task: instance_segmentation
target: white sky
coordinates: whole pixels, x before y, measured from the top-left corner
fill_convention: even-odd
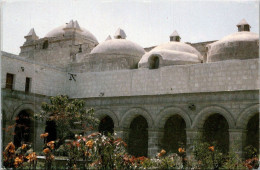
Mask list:
[[[25,42],[24,36],[28,33],[31,28],[35,28],[36,34],[41,38],[54,28],[70,21],[71,19],[78,20],[80,26],[85,28],[94,34],[100,43],[104,41],[108,35],[113,35],[119,26],[126,31],[127,39],[137,43],[143,47],[147,47],[160,44],[169,41],[169,35],[176,29],[184,42],[197,42],[217,40],[227,35],[237,31],[236,25],[241,19],[245,18],[251,26],[251,32],[259,32],[259,1],[184,1],[172,1],[160,0],[156,1],[148,0],[137,0],[133,1],[123,0],[6,0],[2,3],[3,23],[2,27],[3,41],[3,50],[10,53],[19,54],[21,45]]]

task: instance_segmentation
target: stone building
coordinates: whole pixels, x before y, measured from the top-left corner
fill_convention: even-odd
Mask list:
[[[72,21],[49,32],[43,38],[39,38],[34,29],[30,30],[29,34],[25,36],[26,41],[21,47],[21,51],[19,55],[2,52],[1,56],[2,62],[2,97],[3,133],[3,144],[13,140],[17,146],[23,141],[33,143],[36,150],[40,150],[43,142],[39,137],[40,134],[54,126],[44,122],[27,119],[40,111],[41,103],[48,100],[49,96],[55,96],[59,94],[65,94],[72,98],[84,99],[88,107],[94,107],[96,116],[101,120],[98,131],[115,132],[127,142],[129,152],[135,155],[154,156],[162,147],[169,152],[175,152],[178,147],[186,147],[188,153],[192,149],[192,145],[200,131],[210,142],[217,141],[217,145],[222,146],[226,151],[235,145],[238,153],[242,154],[244,146],[251,145],[259,149],[259,83],[258,79],[259,35],[254,33],[250,32],[250,25],[243,19],[237,26],[239,31],[220,40],[197,43],[193,44],[181,42],[181,38],[177,32],[170,35],[170,41],[155,47],[144,48],[137,44],[127,39],[125,32],[121,29],[116,30],[113,40],[110,35],[104,42],[99,43],[93,34],[80,26],[77,21]],[[13,135],[6,131],[12,129]],[[31,128],[23,128],[27,125]],[[9,127],[15,124],[14,128]]]

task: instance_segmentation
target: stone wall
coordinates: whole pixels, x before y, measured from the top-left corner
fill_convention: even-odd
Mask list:
[[[174,115],[178,115],[184,119],[186,127],[185,129],[187,138],[186,141],[187,150],[190,151],[190,148],[198,133],[199,133],[208,117],[214,114],[220,114],[227,120],[229,128],[230,147],[234,143],[238,149],[237,153],[242,154],[242,150],[245,144],[245,140],[244,136],[246,132],[246,127],[250,118],[259,112],[259,93],[256,89],[255,91],[244,91],[222,92],[212,92],[183,94],[176,94],[144,96],[120,97],[106,97],[90,98],[84,99],[88,107],[93,107],[98,118],[109,116],[113,119],[115,127],[115,132],[125,140],[128,141],[130,124],[137,116],[142,116],[146,119],[148,126],[148,156],[154,156],[162,147],[162,140],[164,132],[164,127],[167,120]]]
[[[2,80],[1,89],[5,88],[6,84],[6,74],[9,73],[14,74],[14,81],[13,90],[20,91],[25,91],[25,85],[26,77],[31,78],[31,86],[30,91],[31,93],[40,94],[48,96],[54,96],[60,94],[66,94],[66,81],[69,81],[65,72],[66,71],[58,68],[41,64],[35,64],[34,62],[26,60],[18,56],[6,53],[2,53],[1,61],[2,63],[1,67],[2,71],[1,72],[1,82]]]
[[[70,88],[70,97],[75,98],[96,97],[103,96],[107,97],[118,96],[129,96],[152,95],[188,93],[211,92],[246,90],[254,90],[259,89],[258,72],[258,59],[252,59],[248,60],[234,60],[212,63],[207,63],[190,65],[172,66],[168,66],[152,70],[146,69],[124,70],[119,71],[93,72],[75,73],[77,76],[76,81],[71,81],[67,83]]]

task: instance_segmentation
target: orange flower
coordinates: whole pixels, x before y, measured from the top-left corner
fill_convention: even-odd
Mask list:
[[[15,153],[15,147],[13,143],[11,142],[9,143],[8,144],[5,149],[5,151],[6,151],[10,153]]]
[[[52,149],[54,149],[54,143],[56,142],[53,141],[51,141],[47,143],[47,147],[48,146]]]
[[[166,154],[166,152],[163,148],[160,153],[159,152],[158,157],[160,157]]]
[[[208,149],[213,152],[214,150],[214,146],[210,146]]]
[[[27,158],[29,163],[30,162],[37,160],[37,157],[35,152],[32,152],[34,153],[30,153],[26,158]]]
[[[91,153],[90,152],[85,152],[85,156],[89,156],[87,157],[91,156]]]
[[[50,155],[50,159],[53,160],[54,160],[55,156],[54,158],[54,155]]]
[[[21,149],[25,149],[27,146],[28,145],[24,144],[21,146]]]
[[[184,153],[185,151],[185,149],[183,148],[179,148],[178,151],[180,153]]]
[[[51,151],[50,150],[49,148],[45,148],[43,151],[43,153],[47,154]]]
[[[46,133],[43,133],[45,134],[41,134],[40,137],[41,138],[45,138],[50,134]]]
[[[86,146],[90,148],[94,147],[93,146],[93,142],[94,141],[90,140],[86,142]]]
[[[15,158],[14,166],[17,168],[23,163],[23,160],[18,157]]]

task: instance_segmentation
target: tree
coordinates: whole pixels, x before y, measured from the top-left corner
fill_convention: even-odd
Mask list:
[[[85,107],[85,101],[76,99],[69,99],[68,96],[61,95],[53,97],[50,97],[50,103],[42,103],[42,107],[41,105],[42,111],[38,114],[36,114],[36,118],[39,119],[49,121],[54,121],[56,124],[58,146],[64,143],[65,139],[68,139],[73,138],[75,131],[73,130],[78,129],[80,129],[82,133],[83,132],[92,129],[98,125],[99,121],[98,119],[94,117],[94,110],[92,109],[87,110]]]

